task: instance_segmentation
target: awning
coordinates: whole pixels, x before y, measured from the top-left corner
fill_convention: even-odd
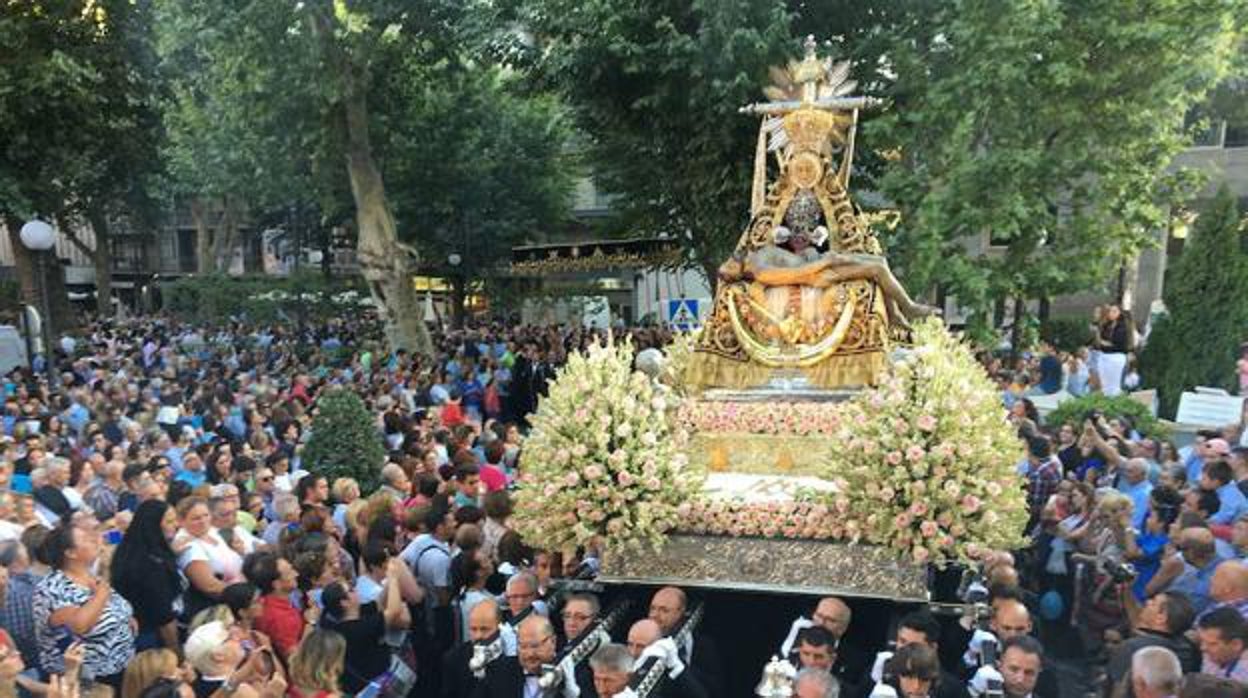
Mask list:
[[[566,243],[513,247],[509,271],[514,276],[542,276],[552,274],[651,268],[677,265],[684,259],[684,252],[678,240],[663,238],[645,238],[639,239],[580,241]]]

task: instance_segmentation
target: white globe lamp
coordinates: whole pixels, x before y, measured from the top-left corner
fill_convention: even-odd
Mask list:
[[[49,251],[55,246],[55,233],[53,227],[42,220],[34,219],[24,224],[20,230],[20,238],[24,246],[33,251]]]

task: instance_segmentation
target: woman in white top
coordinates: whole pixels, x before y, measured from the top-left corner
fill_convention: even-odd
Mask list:
[[[218,602],[221,593],[227,585],[243,580],[242,569],[242,557],[213,530],[211,516],[207,502],[199,497],[191,496],[180,501],[177,506],[180,528],[174,539],[173,547],[178,556],[178,567],[190,583],[185,596],[186,611],[188,619],[200,610]]]

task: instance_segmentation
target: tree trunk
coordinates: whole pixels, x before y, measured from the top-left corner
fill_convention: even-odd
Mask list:
[[[95,272],[96,298],[96,311],[102,317],[110,317],[113,313],[111,275],[111,252],[110,237],[111,231],[105,213],[93,206],[87,213],[88,220],[93,230],[95,242],[95,247],[91,255]]]
[[[214,241],[214,248],[213,253],[215,269],[218,273],[228,274],[232,263],[234,250],[238,243],[238,204],[232,197],[226,196],[223,203],[223,209]]]
[[[1011,349],[1010,354],[1011,362],[1017,361],[1022,352],[1022,348],[1020,345],[1023,339],[1023,324],[1025,320],[1026,312],[1026,300],[1021,296],[1014,297],[1013,319],[1011,330]]]
[[[451,284],[450,299],[452,315],[452,327],[455,329],[462,329],[465,323],[466,277],[458,274],[451,277]]]
[[[418,296],[412,283],[413,251],[398,242],[396,222],[387,202],[382,175],[371,151],[365,90],[351,64],[347,63],[340,68],[344,89],[343,102],[347,140],[347,167],[357,214],[358,236],[357,250],[362,272],[385,325],[386,337],[391,350],[404,349],[430,357],[434,354],[431,339],[424,323]]]
[[[39,308],[39,297],[35,271],[36,260],[22,242],[20,236],[20,231],[23,221],[13,216],[5,216],[5,223],[9,236],[10,246],[13,251],[15,263],[15,268],[21,290],[20,297],[24,304]]]
[[[212,234],[207,222],[207,213],[204,202],[200,197],[192,198],[190,209],[196,232],[196,269],[199,274],[211,274],[214,270],[214,263]]]

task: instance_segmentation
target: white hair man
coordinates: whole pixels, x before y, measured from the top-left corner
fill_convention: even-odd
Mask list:
[[[1166,698],[1177,695],[1184,674],[1178,657],[1172,652],[1162,647],[1152,646],[1138,650],[1132,657],[1131,677],[1133,694],[1137,698]]]
[[[794,698],[839,698],[840,692],[839,683],[828,671],[810,668],[799,671],[794,680],[793,694]]]
[[[589,665],[593,674],[593,685],[596,694],[601,697],[611,697],[624,692],[628,687],[634,668],[634,660],[625,645],[609,643],[598,648],[590,658]]]

